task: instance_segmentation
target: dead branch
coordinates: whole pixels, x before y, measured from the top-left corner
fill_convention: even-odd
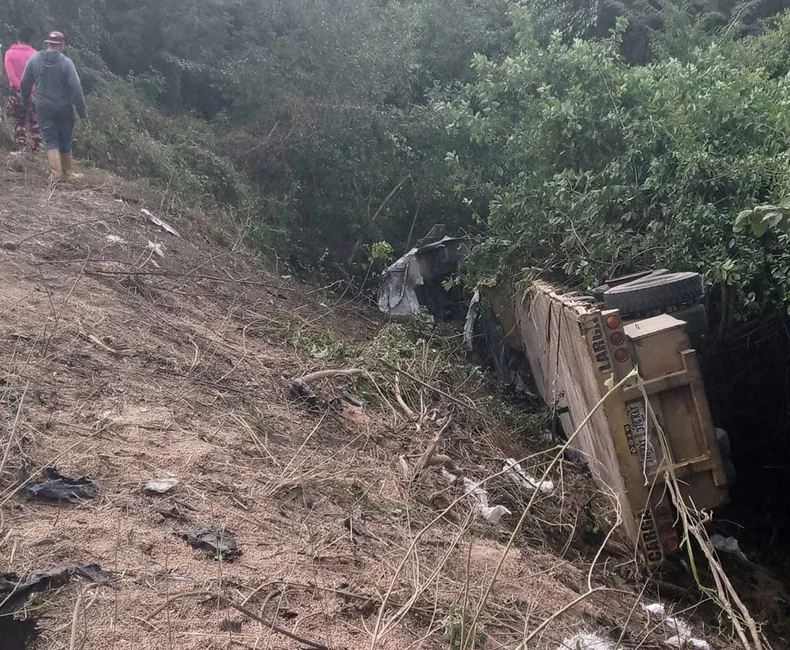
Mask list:
[[[248,617],[258,622],[277,633],[292,639],[298,643],[308,646],[317,650],[330,650],[328,646],[308,640],[278,626],[274,623],[265,619],[244,607],[232,601],[220,593],[202,590],[200,591],[192,591],[174,595],[169,598],[158,608],[146,617],[145,622],[149,621],[167,608],[171,604],[177,600],[188,597],[197,596],[209,596],[217,598],[220,603],[223,603]]]
[[[298,379],[306,383],[312,382],[327,378],[331,378],[339,376],[351,376],[365,372],[363,369],[350,368],[352,369],[327,369],[300,376]]]
[[[452,415],[450,415],[428,447],[423,454],[418,460],[415,466],[414,473],[415,476],[421,472],[429,463],[436,452],[439,444],[444,433],[451,425],[453,420]]]
[[[406,404],[402,396],[400,389],[400,374],[396,372],[394,382],[394,393],[396,401],[401,408],[409,419],[416,419],[416,415],[414,411]]]
[[[401,373],[408,378],[457,404],[473,411],[479,414],[480,412],[478,408],[472,404],[465,402],[434,386],[422,380],[410,373],[386,361],[382,360],[381,363],[393,371]]]

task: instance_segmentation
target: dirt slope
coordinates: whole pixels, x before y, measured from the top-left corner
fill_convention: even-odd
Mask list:
[[[555,649],[575,634],[587,631],[626,648],[663,648],[676,632],[638,606],[651,600],[634,577],[632,558],[607,532],[616,519],[614,510],[581,473],[560,462],[550,474],[556,490],[538,495],[508,554],[506,543],[533,492],[499,476],[488,483],[490,501],[512,511],[497,526],[484,521],[461,486],[449,484],[437,465],[410,479],[403,466],[413,467],[451,415],[437,450],[474,481],[497,474],[508,456],[520,457],[537,476],[550,460],[526,434],[535,425],[512,414],[490,394],[482,377],[451,354],[453,339],[418,340],[398,326],[381,327],[375,316],[312,288],[267,273],[242,246],[242,228],[223,215],[171,215],[122,182],[96,173],[78,185],[50,186],[35,164],[0,171],[0,402],[3,406],[0,499],[0,571],[23,577],[32,570],[92,562],[115,575],[113,584],[95,586],[77,578],[28,602],[31,615],[40,615],[41,634],[32,647],[134,650],[310,647],[271,630],[267,620],[308,640],[336,649],[471,648]],[[89,476],[99,487],[98,497],[71,504],[26,500],[18,479],[23,467],[33,473],[49,465],[70,476]],[[289,395],[287,378],[327,367],[365,369],[356,377],[327,379],[311,384],[321,397],[336,397],[346,388],[367,405],[330,408],[297,402]],[[235,534],[241,556],[218,562],[173,533],[198,525]],[[397,403],[393,372],[384,362],[399,364],[425,383],[400,377],[404,403],[422,416],[416,424]],[[142,490],[147,480],[165,477],[180,479],[170,493],[154,496]],[[161,216],[183,235],[178,237],[153,224],[140,208]],[[716,648],[729,647],[712,629],[697,628]],[[475,638],[463,640],[478,608],[480,612]],[[261,620],[229,606],[232,601]]]

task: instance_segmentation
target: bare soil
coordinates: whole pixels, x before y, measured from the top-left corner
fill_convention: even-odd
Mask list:
[[[539,476],[553,456],[540,438],[493,396],[484,377],[452,355],[453,337],[405,341],[398,326],[384,326],[376,314],[325,292],[270,273],[243,245],[245,229],[228,214],[167,213],[151,194],[99,172],[78,183],[49,184],[38,162],[10,157],[0,160],[0,463],[0,570],[23,577],[32,570],[94,562],[117,577],[110,585],[93,585],[76,578],[29,605],[42,630],[34,649],[203,650],[222,648],[299,648],[307,646],[272,630],[271,623],[330,649],[471,648],[462,640],[477,612],[476,648],[556,649],[573,634],[593,632],[624,648],[664,648],[673,633],[638,606],[656,596],[637,573],[628,547],[606,532],[616,523],[616,510],[582,473],[561,462],[549,473],[557,488],[536,498],[511,547],[507,542],[532,494],[499,477],[489,480],[490,500],[512,510],[497,526],[484,521],[460,486],[449,484],[435,465],[415,477],[406,476],[449,415],[455,419],[436,450],[476,480],[494,476],[512,455]],[[51,465],[69,476],[88,476],[100,487],[97,498],[71,504],[26,500],[19,476]],[[292,399],[288,378],[330,367],[364,369],[356,378],[328,378],[312,385],[321,396],[333,399],[346,388],[366,406],[322,409]],[[242,554],[233,561],[217,561],[173,533],[198,524],[234,534]],[[397,404],[393,371],[382,360],[399,364],[424,383],[400,377],[404,402],[422,417],[417,424]],[[730,647],[727,638],[695,618],[693,607],[683,614],[716,649]],[[180,483],[165,495],[150,495],[142,488],[149,479],[176,477]],[[178,238],[152,223],[140,210],[148,209],[182,233]],[[257,615],[257,620],[228,605],[236,604]]]

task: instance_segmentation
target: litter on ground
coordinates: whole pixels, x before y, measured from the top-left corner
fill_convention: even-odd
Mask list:
[[[539,489],[540,492],[549,493],[554,490],[554,485],[552,481],[547,478],[542,481],[529,474],[523,468],[515,459],[509,458],[504,462],[504,468],[508,477],[515,483],[520,486],[529,490]]]
[[[31,481],[25,484],[24,493],[30,498],[62,502],[67,501],[71,502],[77,500],[94,498],[98,493],[98,486],[86,477],[76,478],[64,476],[55,467],[48,467],[41,470],[41,479]]]
[[[175,487],[180,481],[176,478],[163,478],[161,479],[154,479],[150,480],[145,484],[144,489],[146,492],[158,494],[165,494]]]
[[[613,650],[614,646],[611,642],[597,635],[588,633],[582,633],[574,636],[566,638],[562,641],[557,650]]]
[[[467,494],[471,494],[474,498],[477,504],[478,510],[483,517],[490,523],[494,525],[499,524],[503,516],[511,514],[511,511],[501,505],[489,506],[488,496],[488,492],[484,489],[480,487],[480,483],[468,478],[464,478],[463,482]]]
[[[175,530],[175,534],[184,539],[194,548],[205,551],[209,556],[216,560],[231,561],[242,554],[238,548],[235,536],[230,532],[226,530],[222,531],[217,531],[208,527],[199,526],[189,529]]]
[[[33,571],[26,575],[24,579],[19,579],[15,574],[0,574],[0,635],[3,650],[26,650],[38,634],[38,617],[35,608],[29,608],[29,599],[33,594],[65,585],[75,576],[81,577],[98,584],[108,583],[114,578],[113,574],[103,570],[96,564],[68,565],[48,570]]]
[[[144,208],[139,211],[144,215],[155,225],[159,227],[170,234],[180,238],[181,236],[179,232],[169,224],[163,220],[146,209]]]

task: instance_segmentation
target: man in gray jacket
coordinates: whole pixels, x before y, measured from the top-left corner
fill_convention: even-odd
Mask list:
[[[75,123],[74,109],[83,120],[87,119],[87,110],[80,80],[72,60],[64,55],[65,37],[61,32],[53,31],[45,41],[47,49],[30,57],[25,68],[21,81],[21,96],[24,105],[28,106],[33,87],[35,86],[35,106],[45,143],[51,175],[56,178],[72,179],[82,176],[73,172],[72,149],[72,135]]]

